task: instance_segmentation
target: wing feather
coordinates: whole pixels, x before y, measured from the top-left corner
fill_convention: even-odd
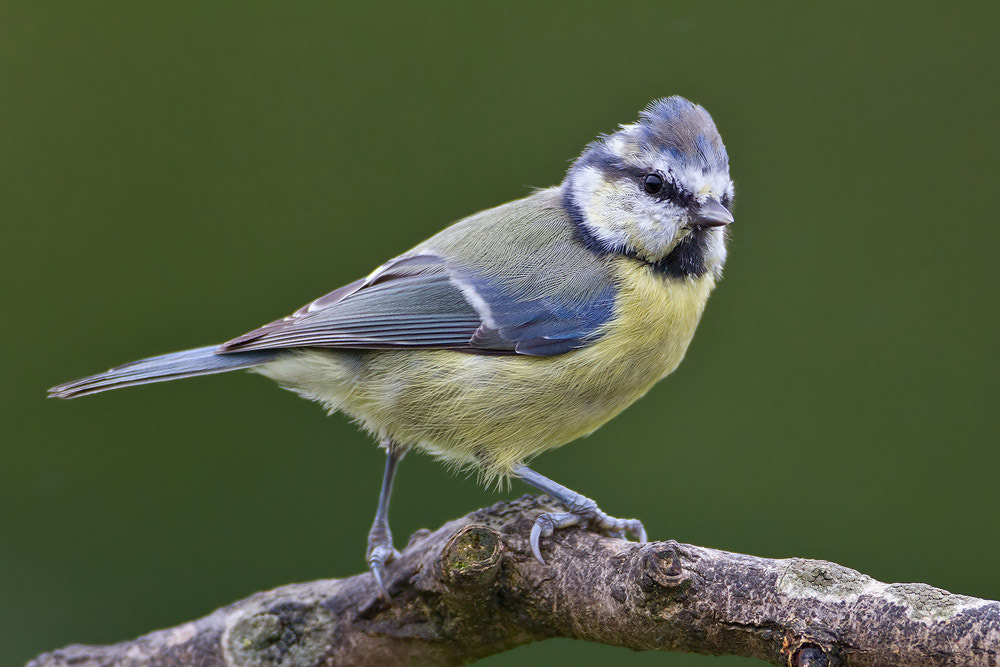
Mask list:
[[[452,282],[444,262],[439,257],[408,257],[386,264],[368,278],[326,295],[302,308],[289,317],[268,324],[224,344],[220,349],[224,352],[303,347],[377,348],[394,347],[452,348],[467,346],[483,319]]]
[[[368,349],[443,348],[486,354],[558,355],[589,345],[600,336],[601,326],[612,317],[616,293],[606,258],[597,256],[575,239],[573,226],[562,207],[558,190],[550,190],[473,216],[453,225],[417,248],[383,265],[368,277],[345,286],[314,301],[289,316],[261,327],[219,346],[219,353],[309,347]]]

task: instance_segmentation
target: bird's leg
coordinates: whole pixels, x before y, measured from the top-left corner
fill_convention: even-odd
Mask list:
[[[407,449],[385,438],[382,443],[386,449],[387,457],[376,515],[369,533],[366,557],[370,569],[385,599],[390,598],[384,583],[385,567],[399,556],[399,552],[394,549],[388,519],[388,511],[393,482],[397,466]]]
[[[568,511],[559,513],[544,513],[537,517],[530,534],[530,545],[535,558],[544,565],[539,546],[539,538],[551,536],[555,530],[576,526],[592,526],[610,536],[624,538],[627,531],[641,543],[647,542],[646,532],[640,520],[630,519],[620,519],[609,516],[599,508],[595,501],[579,494],[536,472],[525,466],[518,466],[513,471],[515,475],[529,485],[547,494],[566,507]]]

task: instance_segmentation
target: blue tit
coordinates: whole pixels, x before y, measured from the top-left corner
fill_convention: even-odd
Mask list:
[[[679,96],[652,102],[635,122],[592,141],[569,169],[562,184],[467,217],[354,282],[317,299],[292,314],[224,343],[140,360],[49,390],[52,397],[71,398],[129,386],[249,368],[325,408],[348,415],[378,439],[388,455],[376,516],[368,538],[367,562],[384,593],[386,567],[396,556],[388,523],[388,505],[396,466],[410,448],[427,452],[452,466],[475,469],[487,483],[517,477],[561,502],[566,512],[541,514],[532,528],[530,542],[536,558],[544,564],[539,539],[568,526],[587,526],[610,535],[646,538],[641,522],[609,517],[593,502],[525,466],[532,457],[594,431],[644,394],[680,364],[723,267],[734,192],[725,146],[707,110]]]

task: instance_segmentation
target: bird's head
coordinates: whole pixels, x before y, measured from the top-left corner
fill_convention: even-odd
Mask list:
[[[640,115],[639,122],[623,126],[616,132],[598,137],[571,166],[563,186],[565,202],[586,241],[600,251],[627,254],[663,268],[669,275],[684,277],[712,272],[718,275],[725,259],[725,229],[733,220],[731,212],[734,188],[729,172],[727,152],[712,119],[704,108],[676,96],[654,101]]]

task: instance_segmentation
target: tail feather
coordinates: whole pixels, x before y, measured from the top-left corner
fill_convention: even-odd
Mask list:
[[[277,350],[216,354],[217,346],[207,346],[158,356],[132,362],[89,377],[56,386],[48,390],[48,396],[67,399],[125,387],[249,368],[269,362],[282,353]]]

